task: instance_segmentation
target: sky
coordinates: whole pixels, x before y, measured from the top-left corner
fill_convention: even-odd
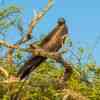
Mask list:
[[[85,45],[90,48],[95,48],[93,51],[93,55],[96,60],[96,63],[100,65],[100,60],[99,62],[100,56],[99,52],[100,50],[100,42],[99,44],[100,38],[100,0],[54,0],[54,5],[51,9],[40,22],[34,30],[35,35],[34,35],[36,38],[41,37],[41,36],[46,34],[54,27],[56,23],[58,18],[63,17],[65,18],[67,26],[68,26],[69,30],[69,34],[72,40],[75,44],[77,47],[77,45],[81,45],[81,46]],[[33,10],[34,8],[37,12],[39,11],[44,7],[47,2],[47,0],[0,0],[1,4],[0,5],[2,7],[13,4],[15,4],[22,8],[23,12],[25,26],[26,28],[29,24],[30,20],[34,15]],[[11,37],[16,39],[15,34]]]

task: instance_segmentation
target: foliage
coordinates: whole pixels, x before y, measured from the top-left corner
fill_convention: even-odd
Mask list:
[[[10,6],[0,10],[0,34],[1,34],[7,31],[10,27],[15,25],[16,24],[17,24],[18,17],[20,16],[21,12],[20,8],[15,5],[12,5]]]
[[[96,69],[96,74],[93,82],[89,83],[86,83],[86,82],[79,79],[79,75],[75,72],[73,72],[73,74],[70,79],[70,80],[67,81],[65,85],[62,83],[61,84],[61,79],[60,79],[63,74],[63,67],[59,67],[51,65],[49,62],[44,62],[46,63],[41,64],[29,77],[24,83],[24,85],[23,86],[23,82],[9,83],[3,83],[3,81],[0,81],[0,99],[5,100],[10,100],[11,95],[15,95],[17,92],[15,91],[19,91],[18,97],[22,100],[61,100],[63,99],[65,95],[68,95],[63,91],[68,89],[71,90],[72,90],[77,93],[75,94],[82,93],[79,95],[82,95],[90,99],[91,100],[99,100],[100,98],[100,79],[98,78],[97,78],[100,73],[99,68]],[[11,66],[6,64],[2,64],[7,71],[8,71],[10,75],[16,75],[16,69],[15,65]],[[22,88],[20,91],[20,86],[22,86]],[[64,89],[63,90],[63,85],[64,85]]]

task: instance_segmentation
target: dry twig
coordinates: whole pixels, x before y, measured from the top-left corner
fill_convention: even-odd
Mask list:
[[[15,48],[16,48],[16,44],[18,47],[18,45],[22,45],[21,44],[26,42],[31,39],[32,35],[32,31],[33,29],[37,24],[49,10],[52,6],[53,5],[53,1],[52,0],[48,0],[48,4],[43,8],[43,10],[38,13],[35,17],[36,18],[33,18],[29,26],[28,32],[19,40],[21,41],[19,41],[14,45],[13,46],[13,47],[10,45],[11,48]],[[8,52],[7,59],[8,57],[8,64],[9,62],[11,65],[12,62],[13,57],[12,59],[13,52],[13,49],[12,50],[10,49]],[[10,52],[9,53],[9,51],[10,51]]]

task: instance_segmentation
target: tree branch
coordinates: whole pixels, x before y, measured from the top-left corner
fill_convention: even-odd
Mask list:
[[[6,42],[7,41],[0,40],[0,45],[2,45],[8,48],[16,49],[20,47],[17,45],[12,45]]]
[[[37,24],[49,10],[52,6],[53,5],[53,1],[51,0],[49,0],[47,5],[44,7],[42,11],[38,12],[36,16],[34,17],[29,25],[29,27],[28,31],[25,36],[23,36],[19,42],[16,44],[20,44],[19,45],[23,43],[24,43],[30,39],[32,35],[32,31],[33,29]]]
[[[1,44],[11,49],[12,50],[13,49],[18,49],[25,52],[29,52],[33,54],[35,56],[40,56],[53,59],[54,60],[55,60],[60,63],[64,66],[64,70],[63,81],[64,81],[68,80],[72,73],[72,64],[70,64],[63,59],[61,53],[57,52],[50,52],[36,46],[32,44],[32,47],[30,48],[20,48],[19,46],[15,45],[10,45],[3,41],[0,41],[0,45]],[[11,51],[9,52],[13,53]],[[10,58],[10,60],[9,63],[11,60]]]
[[[28,29],[28,32],[15,44],[16,45],[18,46],[18,45],[21,45],[22,43],[24,43],[31,39],[32,36],[32,31],[33,29],[37,24],[43,17],[46,14],[52,6],[53,5],[53,1],[52,0],[48,0],[48,4],[43,9],[42,11],[39,12],[38,14],[36,15],[36,17],[32,19],[31,23],[29,24],[29,29]],[[9,51],[8,51],[8,55],[7,58],[8,58],[8,62],[9,62],[9,59],[10,59],[10,63],[12,63],[12,60],[11,59],[14,59],[12,58],[12,54],[13,54],[13,48],[16,48],[16,47],[13,47],[11,46],[12,50],[10,49],[10,53],[9,53]],[[9,54],[11,54],[9,55]],[[12,53],[11,52],[12,52]],[[9,58],[10,57],[10,58]]]

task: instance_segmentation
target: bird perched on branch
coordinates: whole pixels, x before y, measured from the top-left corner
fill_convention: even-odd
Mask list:
[[[41,43],[41,48],[47,51],[51,52],[55,52],[59,50],[62,46],[64,43],[65,36],[68,34],[68,29],[65,23],[65,19],[64,18],[60,18],[57,23],[57,24],[53,30],[49,33],[49,35],[44,38]],[[38,56],[33,56],[22,66],[17,75],[18,75],[19,78],[22,79],[26,78],[30,73],[31,72],[36,68],[39,66],[37,65],[39,65],[47,59],[46,57]]]

